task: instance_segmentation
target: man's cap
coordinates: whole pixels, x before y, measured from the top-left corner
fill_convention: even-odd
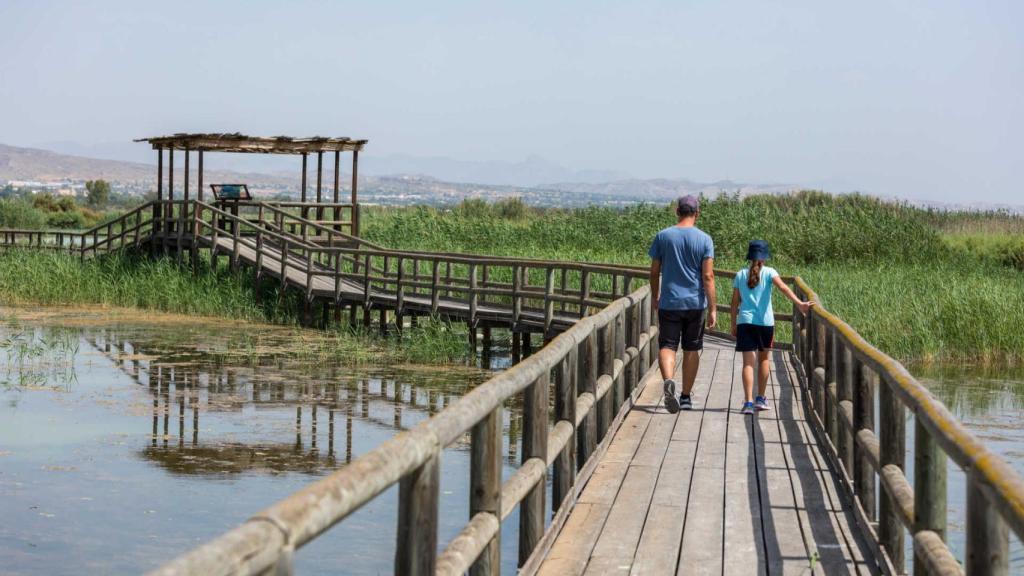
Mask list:
[[[684,212],[695,212],[699,211],[700,205],[699,199],[693,195],[688,194],[678,197],[677,202],[677,210]]]
[[[768,242],[764,240],[751,240],[748,246],[748,252],[746,258],[748,260],[768,260],[770,257],[770,248]]]

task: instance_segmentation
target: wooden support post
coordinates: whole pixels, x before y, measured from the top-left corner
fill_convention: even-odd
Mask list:
[[[548,395],[550,376],[545,372],[525,390],[523,396],[523,417],[522,460],[523,464],[534,457],[546,461],[548,433]],[[546,466],[545,471],[537,485],[527,493],[520,505],[520,516],[518,562],[520,567],[524,564],[544,534],[546,484]]]
[[[381,307],[379,313],[379,324],[380,334],[385,337],[388,333],[388,309]]]
[[[947,465],[945,453],[919,418],[915,418],[914,476],[914,533],[929,529],[945,542],[947,505]],[[915,556],[914,569],[915,575],[926,576],[925,563]]]
[[[595,399],[597,394],[597,339],[593,331],[578,346],[577,358],[578,364],[577,371],[578,385],[578,393],[590,393]],[[597,441],[597,431],[598,405],[594,405],[581,422],[577,432],[578,446],[578,466],[581,467],[589,459],[596,449]]]
[[[614,321],[610,322],[598,330],[597,341],[598,368],[597,373],[598,377],[614,374]],[[613,405],[615,392],[613,386],[598,403],[597,414],[597,437],[599,442],[604,438],[609,428],[614,415]]]
[[[477,265],[474,263],[470,263],[468,272],[469,278],[468,298],[469,304],[469,324],[471,328],[475,330],[477,323],[478,293],[477,276]]]
[[[198,201],[203,202],[205,197],[205,193],[203,188],[204,178],[204,151],[200,148],[198,151],[198,161],[197,184],[197,197]]]
[[[967,471],[966,520],[966,551],[964,564],[965,574],[991,576],[1007,576],[1009,572],[1009,530],[999,511],[986,496],[986,488],[975,472]]]
[[[836,407],[834,419],[835,430],[837,435],[835,439],[839,458],[845,469],[846,474],[852,478],[853,472],[853,436],[842,422],[843,402],[852,408],[853,393],[852,388],[853,369],[852,354],[848,347],[844,344],[839,334],[836,330],[833,334],[833,348],[835,365],[836,387]]]
[[[862,365],[860,361],[855,359],[853,373],[854,381],[856,388],[854,398],[854,424],[857,430],[865,429],[874,432],[874,419],[875,391],[878,379],[875,373]],[[864,509],[869,521],[873,521],[877,518],[876,499],[875,472],[866,453],[860,445],[855,442],[854,447],[855,459],[853,477],[857,495]]]
[[[319,221],[323,220],[323,207],[319,205],[323,203],[322,194],[322,179],[323,157],[323,151],[317,151],[317,172],[316,195],[317,208],[316,213],[316,219]]]
[[[511,345],[511,363],[514,365],[520,361],[522,356],[521,345],[521,333],[513,331],[511,336],[512,340]]]
[[[150,240],[150,249],[151,257],[155,257],[156,251],[157,237],[161,230],[162,207],[163,197],[163,148],[157,148],[158,155],[157,176],[157,201],[153,206],[153,210],[152,214],[153,220],[152,228],[155,233]],[[84,246],[84,237],[83,239],[83,248]]]
[[[555,513],[572,494],[576,476],[576,436],[575,432],[576,412],[578,363],[578,349],[574,346],[556,368],[555,420],[559,422],[568,422],[574,429],[573,435],[556,458],[554,465],[554,480],[552,488],[552,509]]]
[[[529,357],[532,353],[532,333],[528,331],[522,332],[522,344],[523,358]]]
[[[498,531],[470,569],[470,576],[487,576],[500,573],[501,531],[500,533],[502,469],[502,408],[499,406],[480,422],[472,428],[471,439],[470,518],[479,513],[489,513],[499,520]]]
[[[439,268],[440,264],[439,260],[435,259],[432,262],[431,293],[431,315],[435,317],[438,313],[440,295],[439,284]]]
[[[303,205],[301,208],[301,214],[302,218],[308,218],[308,212],[305,204],[307,201],[307,153],[301,153],[302,166],[300,196],[300,201]],[[305,225],[302,226],[303,230],[302,234],[305,235]]]
[[[522,269],[518,266],[512,266],[512,325],[514,329],[519,324],[522,311],[522,295],[521,297],[522,283],[521,275]]]
[[[163,254],[167,255],[169,246],[169,235],[171,231],[169,228],[170,220],[173,216],[174,208],[173,204],[174,196],[173,186],[174,164],[174,149],[170,148],[168,152],[168,180],[167,209],[162,218],[162,240]]]
[[[432,576],[435,570],[437,546],[438,512],[440,480],[440,457],[436,455],[401,480],[399,490],[399,507],[397,537],[394,572],[401,575],[418,576]]]
[[[360,232],[360,226],[359,221],[360,219],[359,208],[357,200],[358,174],[358,150],[353,150],[351,189],[351,209],[352,213],[351,218],[351,231],[353,236],[359,236]]]
[[[882,466],[892,464],[903,470],[905,466],[905,414],[904,408],[892,390],[889,382],[881,380],[878,387],[880,431],[880,462]],[[904,571],[904,528],[896,509],[897,505],[887,493],[883,491],[879,505],[879,538],[898,573]]]
[[[543,334],[546,338],[550,333],[553,319],[554,303],[552,299],[554,288],[554,268],[548,267],[545,271],[544,311],[544,321]]]
[[[614,332],[614,345],[613,349],[614,359],[622,359],[625,355],[625,320],[625,310],[621,310],[615,317]],[[615,394],[612,415],[616,414],[628,396],[626,388],[626,374],[627,370],[624,368],[615,380],[613,389]]]
[[[340,202],[339,196],[340,192],[339,180],[340,174],[340,151],[336,150],[334,154],[333,195],[333,204],[332,219],[335,223],[334,230],[341,231],[341,225],[336,223],[340,221],[340,209],[338,205]]]
[[[477,330],[471,323],[467,322],[467,326],[468,344],[471,357],[474,359],[476,358],[478,346],[478,339]]]
[[[581,287],[580,291],[579,314],[581,318],[588,316],[588,307],[586,303],[590,296],[590,272],[588,269],[584,269],[581,274]]]

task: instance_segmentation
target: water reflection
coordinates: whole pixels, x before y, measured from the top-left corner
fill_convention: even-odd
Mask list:
[[[344,366],[311,334],[283,328],[228,325],[191,321],[170,325],[138,319],[75,318],[60,314],[18,322],[0,322],[0,376],[0,513],[7,521],[0,526],[0,550],[5,573],[142,572],[235,525],[257,511],[360,456],[395,434],[437,413],[494,373],[474,366]],[[319,540],[299,559],[306,573],[391,571],[395,499],[385,494]],[[468,435],[444,453],[441,538],[451,538],[468,518]],[[504,411],[506,475],[518,461],[520,417],[517,404]],[[497,337],[489,357],[496,366],[509,364],[508,351]],[[515,529],[510,529],[507,571],[515,569]],[[170,534],[162,527],[172,521],[179,529]]]

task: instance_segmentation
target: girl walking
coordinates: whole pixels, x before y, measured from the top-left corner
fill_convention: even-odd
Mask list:
[[[743,355],[742,377],[745,393],[745,401],[742,408],[742,414],[753,414],[755,410],[761,411],[770,409],[765,397],[769,374],[769,353],[774,341],[774,314],[772,306],[772,285],[776,286],[804,314],[814,305],[814,301],[802,302],[781,279],[776,270],[763,264],[770,258],[769,244],[763,240],[754,240],[749,243],[746,259],[750,262],[749,267],[738,271],[734,279],[731,312],[732,321],[731,332],[736,339],[735,350]],[[753,383],[755,359],[758,364],[759,387],[757,396],[753,397]]]

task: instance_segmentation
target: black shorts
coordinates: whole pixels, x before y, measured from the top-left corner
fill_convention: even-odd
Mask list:
[[[697,351],[702,350],[705,320],[705,309],[681,310],[667,310],[659,309],[658,313],[659,329],[658,343],[661,350],[667,348],[674,351],[680,347],[680,342],[684,351]]]
[[[773,347],[774,339],[774,326],[765,326],[750,324],[737,324],[737,337],[735,350],[740,352],[763,351],[769,350]]]

